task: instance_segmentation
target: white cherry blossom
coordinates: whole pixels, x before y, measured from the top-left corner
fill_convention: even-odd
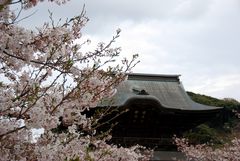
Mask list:
[[[99,102],[104,98],[112,97],[116,92],[116,86],[127,78],[125,73],[130,71],[132,67],[136,65],[136,57],[128,61],[124,59],[123,63],[115,67],[112,66],[107,68],[108,63],[118,58],[120,52],[120,48],[111,48],[111,44],[119,37],[120,29],[109,43],[100,43],[93,52],[82,53],[81,49],[81,45],[75,43],[77,39],[81,41],[81,30],[89,19],[85,15],[85,11],[81,12],[79,16],[74,17],[63,23],[52,27],[53,22],[45,23],[34,31],[26,29],[17,25],[17,14],[10,10],[11,3],[19,4],[22,9],[28,9],[37,5],[44,0],[22,0],[18,1],[8,0],[1,0],[0,5],[0,114],[0,161],[10,160],[27,161],[46,161],[67,160],[79,158],[79,160],[127,160],[131,161],[149,159],[149,156],[142,155],[138,146],[130,148],[125,148],[107,144],[106,141],[110,136],[102,138],[97,137],[96,129],[92,128],[98,119],[91,116],[87,116],[84,112],[96,107]],[[33,129],[43,129],[43,134],[38,138],[32,136]],[[66,3],[68,0],[48,0],[60,5]]]

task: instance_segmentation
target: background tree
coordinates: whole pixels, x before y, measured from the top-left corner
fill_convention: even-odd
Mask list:
[[[184,138],[174,138],[177,146],[180,151],[186,154],[187,160],[192,161],[236,161],[240,160],[240,150],[239,127],[239,110],[240,104],[237,100],[230,98],[221,99],[217,99],[212,97],[188,92],[188,95],[195,101],[204,104],[215,106],[220,106],[225,108],[214,118],[212,120],[200,125],[194,129],[184,134]]]
[[[124,148],[113,145],[109,145],[105,142],[110,136],[104,137],[96,135],[96,130],[92,127],[98,123],[99,118],[87,117],[83,112],[91,108],[95,108],[100,101],[104,98],[110,98],[116,91],[116,86],[127,78],[125,73],[130,71],[136,64],[137,55],[133,55],[132,60],[123,59],[121,64],[113,66],[111,63],[115,61],[119,56],[121,49],[110,47],[119,36],[121,30],[117,30],[117,33],[109,43],[99,43],[97,47],[94,51],[85,53],[81,52],[82,44],[76,44],[75,41],[81,38],[81,30],[88,20],[84,8],[80,15],[69,19],[62,23],[55,24],[52,19],[49,23],[45,23],[35,31],[23,28],[17,25],[19,15],[22,9],[27,9],[36,6],[41,0],[0,0],[0,73],[1,77],[0,90],[0,160],[26,160],[24,161],[47,160],[146,160],[148,157],[140,153],[138,146],[130,148]],[[32,130],[40,128],[45,130],[37,140],[33,140]],[[17,14],[9,9],[12,4],[18,4],[21,8]],[[55,131],[60,125],[64,125],[66,131]],[[67,0],[54,0],[58,4],[64,4]]]

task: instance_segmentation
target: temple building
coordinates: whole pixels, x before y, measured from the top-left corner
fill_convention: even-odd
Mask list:
[[[179,135],[186,131],[210,119],[220,112],[223,107],[216,107],[204,105],[194,102],[187,94],[179,78],[180,75],[166,75],[144,74],[128,74],[128,79],[119,86],[117,90],[118,90],[111,102],[103,103],[99,106],[107,106],[107,104],[116,109],[121,113],[121,111],[125,111],[112,121],[112,123],[116,123],[112,130],[112,142],[125,146],[128,146],[136,144],[140,144],[145,146],[154,147],[166,144],[174,134]]]

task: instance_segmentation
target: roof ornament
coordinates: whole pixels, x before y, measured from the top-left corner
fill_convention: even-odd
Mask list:
[[[132,88],[133,93],[137,94],[138,95],[149,95],[149,93],[144,89],[142,89]]]

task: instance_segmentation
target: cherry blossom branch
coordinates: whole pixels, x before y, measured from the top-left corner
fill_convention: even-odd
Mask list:
[[[34,60],[30,60],[31,63],[41,64],[40,65],[51,67],[49,68],[54,69],[62,73],[65,73],[65,71],[63,71],[54,66],[54,64],[51,65],[51,64],[44,62],[46,63]],[[11,54],[6,50],[1,47],[0,46],[0,50],[3,51],[4,54],[17,59],[21,60],[25,62],[28,61],[26,59],[16,55]]]
[[[75,44],[76,40],[82,37],[81,31],[88,20],[84,5],[80,15],[66,20],[62,25],[59,20],[55,25],[52,12],[50,15],[50,22],[46,23],[35,32],[19,26],[17,23],[22,20],[19,16],[23,10],[33,7],[44,0],[6,0],[0,3],[0,33],[1,37],[0,56],[1,64],[0,73],[7,81],[0,84],[0,101],[1,105],[0,114],[0,155],[2,160],[44,160],[72,160],[76,157],[97,160],[130,160],[135,161],[145,157],[133,149],[125,148],[120,148],[106,143],[108,133],[114,125],[114,122],[108,131],[102,136],[95,134],[95,129],[105,125],[115,119],[119,114],[114,115],[115,110],[108,108],[97,116],[88,116],[83,114],[85,110],[89,110],[89,108],[95,108],[102,99],[113,95],[116,87],[124,78],[124,74],[137,64],[135,60],[128,61],[124,59],[121,65],[110,64],[120,55],[120,48],[112,48],[111,46],[119,36],[120,30],[117,30],[117,34],[106,44],[100,43],[93,52],[88,52],[83,55],[80,51],[83,44]],[[31,135],[32,129],[44,129],[43,134],[34,141]],[[19,4],[21,8],[16,15],[8,5]],[[91,144],[100,146],[91,151],[92,158],[86,148]],[[112,114],[114,116],[109,119],[99,123],[98,120]],[[68,0],[50,0],[60,5]],[[112,66],[104,70],[107,65]],[[24,124],[21,128],[19,123]],[[10,121],[15,120],[20,122]]]
[[[27,127],[26,126],[22,126],[22,127],[17,128],[13,130],[12,130],[0,135],[0,140],[5,136],[18,131],[23,129]]]

